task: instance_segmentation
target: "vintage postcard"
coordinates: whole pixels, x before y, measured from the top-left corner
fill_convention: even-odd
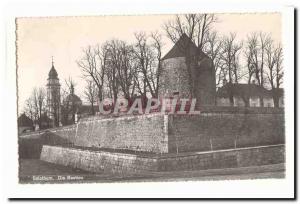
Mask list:
[[[20,16],[15,18],[15,27],[17,107],[18,181],[19,185],[59,185],[121,183],[126,184],[172,182],[176,183],[201,182],[218,183],[234,181],[283,181],[287,179],[287,137],[294,137],[286,134],[287,85],[286,70],[294,67],[286,67],[287,50],[284,38],[284,14],[280,11],[264,12],[193,12],[168,14],[65,16]]]

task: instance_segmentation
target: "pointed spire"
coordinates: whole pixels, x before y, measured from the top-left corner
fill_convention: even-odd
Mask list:
[[[50,77],[48,78],[54,79],[58,78],[58,76],[57,72],[54,67],[54,63],[53,56],[52,57],[52,62],[51,60],[52,66],[48,75]]]
[[[74,86],[72,82],[71,85],[71,95],[74,95]]]
[[[52,57],[52,67],[54,67],[54,63],[53,56]]]

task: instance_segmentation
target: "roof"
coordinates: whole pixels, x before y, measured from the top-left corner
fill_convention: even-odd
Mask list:
[[[87,113],[91,113],[92,112],[91,109],[92,111],[92,106],[90,105],[82,105],[79,109],[79,113],[82,114]],[[99,111],[99,106],[95,104],[94,107],[94,111],[97,112]]]
[[[269,91],[272,92],[270,93],[277,95],[279,97],[283,96],[284,92],[283,88],[275,88]]]
[[[233,96],[239,96],[244,97],[242,96],[255,97],[271,97],[271,92],[268,90],[256,84],[232,84],[228,83],[222,87],[218,89],[217,94],[218,97],[223,97],[225,98],[229,96],[230,91],[232,92]]]
[[[71,102],[78,103],[78,102],[82,103],[82,101],[77,95],[73,94],[70,94],[65,98],[64,102]]]
[[[18,124],[19,128],[21,126],[26,126],[30,127],[33,126],[33,122],[29,117],[24,114],[26,113],[23,113],[18,119]]]
[[[183,34],[175,44],[172,48],[162,59],[162,60],[179,57],[185,57],[187,49],[189,49],[192,56],[193,55],[200,55],[201,59],[202,58],[206,56],[195,44],[186,34]]]
[[[49,79],[58,79],[58,75],[56,69],[55,70],[53,63],[52,66],[50,70],[48,75]]]
[[[48,117],[46,113],[45,113],[40,116],[42,117],[38,119],[37,122],[39,121],[42,122],[47,122],[48,123],[52,121],[52,119]]]

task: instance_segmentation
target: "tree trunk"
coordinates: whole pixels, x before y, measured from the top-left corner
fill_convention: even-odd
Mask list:
[[[93,103],[92,102],[91,107],[92,115],[95,115],[95,112]]]
[[[249,107],[250,106],[249,102],[249,98],[243,98],[244,104],[245,102],[245,107]]]
[[[234,104],[234,98],[232,94],[230,94],[229,97],[230,102],[230,106],[232,106],[233,108]]]
[[[278,97],[274,95],[273,96],[274,107],[279,108],[279,97]]]
[[[260,107],[264,107],[263,101],[263,97],[259,97],[260,103]]]
[[[230,102],[230,106],[234,106],[234,97],[232,91],[232,87],[233,89],[232,85],[231,81],[228,88],[229,88],[229,94],[228,92]]]

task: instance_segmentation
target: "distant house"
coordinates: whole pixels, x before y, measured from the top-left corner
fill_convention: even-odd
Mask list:
[[[284,107],[284,99],[283,101],[284,92],[282,88],[275,88],[271,90],[270,91],[272,96],[274,100],[274,105],[276,108],[276,104],[278,107]],[[279,103],[277,104],[275,103]]]
[[[34,130],[33,121],[27,116],[26,115],[24,112],[23,115],[22,113],[18,119],[18,130],[19,134],[22,133],[29,131],[33,131]]]
[[[34,124],[35,126],[35,130],[39,130],[44,129],[51,128],[53,124],[53,120],[49,117],[48,117],[47,113],[43,113],[45,114],[42,114],[41,119],[40,117],[37,121],[36,120]]]
[[[218,106],[229,106],[231,105],[230,100],[230,96],[232,96],[233,102],[233,106],[261,107],[261,103],[260,100],[263,100],[263,107],[274,107],[274,105],[273,92],[262,87],[256,84],[240,84],[242,83],[237,84],[233,84],[227,83],[222,87],[218,89],[217,94],[217,100],[216,102]],[[283,101],[283,91],[277,91],[276,94],[278,94],[279,98],[279,107],[283,107],[284,106]]]

